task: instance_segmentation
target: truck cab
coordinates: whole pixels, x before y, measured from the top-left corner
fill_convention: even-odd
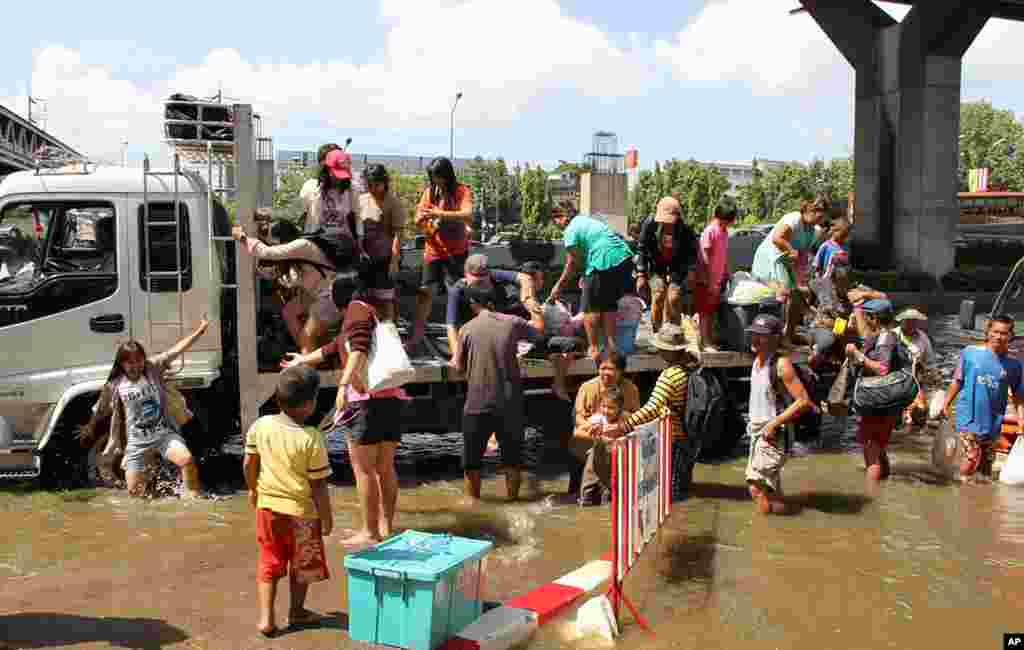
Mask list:
[[[210,330],[181,361],[175,376],[184,389],[207,390],[220,375],[223,358],[220,321],[221,291],[227,266],[217,247],[209,245],[214,231],[226,236],[229,226],[225,210],[210,199],[208,189],[199,175],[181,171],[128,169],[79,163],[61,168],[13,173],[0,181],[0,347],[3,359],[0,370],[0,477],[36,477],[51,453],[71,444],[74,428],[88,420],[92,406],[111,369],[116,345],[131,338],[140,341],[149,354],[165,350],[196,326],[205,313],[211,320]]]

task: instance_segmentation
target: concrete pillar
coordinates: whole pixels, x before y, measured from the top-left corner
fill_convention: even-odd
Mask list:
[[[899,92],[899,140],[896,150],[896,168],[894,192],[893,255],[897,267],[912,271],[923,272],[938,278],[954,269],[954,249],[952,244],[959,219],[957,195],[958,187],[958,146],[961,87],[961,57],[925,56],[919,63],[923,69],[921,83],[902,87]]]
[[[856,76],[855,133],[855,165],[857,220],[850,243],[856,266],[896,268],[940,277],[954,267],[953,241],[958,220],[957,177],[961,64],[963,54],[992,14],[997,0],[933,0],[915,5],[901,24],[869,0],[801,0],[804,6],[854,68]]]

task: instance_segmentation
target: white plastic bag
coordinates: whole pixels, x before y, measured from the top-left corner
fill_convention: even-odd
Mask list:
[[[732,283],[730,292],[727,298],[727,303],[735,305],[750,305],[757,304],[764,300],[776,297],[776,292],[773,288],[751,279],[739,279],[734,276]]]
[[[397,327],[394,322],[382,322],[378,321],[373,333],[373,338],[367,366],[367,388],[371,392],[397,388],[415,379],[415,370],[401,340]]]
[[[933,440],[932,453],[932,463],[935,470],[939,475],[951,480],[959,480],[960,472],[960,466],[965,456],[962,444],[951,419],[945,419],[936,432]]]
[[[584,637],[594,634],[612,642],[619,633],[613,610],[609,601],[605,594],[590,599],[579,608],[576,617],[576,629],[578,636]]]
[[[941,417],[946,395],[944,391],[933,391],[929,400],[929,420],[935,420]]]
[[[1009,485],[1024,485],[1024,436],[1018,436],[1000,473],[999,479],[1001,483]]]
[[[399,387],[415,379],[415,370],[401,340],[397,327],[394,322],[382,322],[374,317],[376,324],[374,329],[364,377],[364,381],[367,391],[371,393]],[[348,340],[345,347],[350,351]]]

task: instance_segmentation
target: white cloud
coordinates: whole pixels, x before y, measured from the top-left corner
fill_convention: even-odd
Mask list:
[[[445,125],[455,91],[465,93],[458,110],[460,127],[486,124],[492,128],[510,123],[549,92],[569,89],[591,98],[635,96],[646,92],[649,69],[639,53],[616,48],[602,30],[564,15],[556,0],[520,0],[514,4],[499,0],[383,0],[382,17],[390,27],[382,60],[359,66],[344,60],[259,64],[250,62],[243,53],[228,49],[211,50],[199,64],[176,67],[167,79],[146,80],[145,85],[117,78],[115,62],[102,66],[84,64],[79,53],[61,46],[43,47],[34,58],[33,91],[49,100],[49,127],[57,136],[95,156],[118,158],[122,139],[153,149],[160,138],[161,99],[174,91],[207,96],[223,85],[226,94],[255,106],[270,133],[313,120],[341,130]],[[439,38],[437,34],[456,34],[458,38]]]
[[[713,83],[742,82],[756,94],[764,96],[795,94],[810,95],[844,91],[852,78],[852,69],[808,13],[788,14],[800,3],[795,0],[719,0],[707,3],[695,19],[670,42],[658,41],[655,45],[656,56],[672,65],[675,75],[683,81]],[[1020,77],[1019,44],[1024,37],[1024,23],[994,19],[985,26],[964,58],[964,81],[1016,81]],[[878,3],[881,7],[897,20],[903,20],[910,8],[902,4]]]
[[[414,143],[412,130],[446,128],[451,99],[458,90],[465,93],[458,110],[458,127],[508,127],[525,112],[538,109],[553,93],[569,91],[599,102],[641,96],[665,82],[662,72],[670,69],[683,83],[743,83],[756,95],[800,95],[812,101],[852,101],[852,70],[808,14],[788,15],[796,0],[709,0],[698,15],[671,41],[649,41],[645,34],[628,34],[626,47],[617,47],[602,29],[567,15],[555,0],[382,0],[380,19],[389,28],[381,56],[361,66],[342,58],[294,63],[254,63],[257,54],[265,60],[267,52],[249,54],[229,49],[210,50],[198,64],[170,66],[166,56],[135,54],[132,70],[154,70],[159,77],[135,81],[116,60],[103,65],[87,63],[79,52],[60,45],[43,46],[35,54],[32,85],[34,94],[47,99],[48,128],[58,137],[96,157],[118,160],[123,139],[136,151],[159,151],[162,100],[173,91],[208,96],[223,86],[227,95],[255,105],[271,135],[294,134],[324,126],[340,131],[373,128],[385,134],[397,128],[407,144]],[[966,57],[965,80],[1013,80],[1017,56],[1014,45],[1024,37],[1024,24],[992,20]],[[0,103],[24,111],[23,99],[0,96]],[[898,5],[883,5],[899,19],[907,9]],[[823,134],[800,126],[794,131],[812,134],[825,141]],[[93,42],[88,50],[112,51]]]
[[[671,64],[677,77],[685,81],[702,83],[739,82],[747,84],[757,95],[812,94],[851,74],[843,58],[810,16],[805,13],[790,16],[788,11],[799,5],[791,0],[723,0],[706,4],[696,18],[670,42],[662,41],[655,42],[655,50],[660,59]]]
[[[963,77],[964,81],[1011,81],[1018,84],[1021,75],[1020,56],[1020,43],[1024,36],[1024,23],[998,19],[989,21],[981,31],[965,55]]]

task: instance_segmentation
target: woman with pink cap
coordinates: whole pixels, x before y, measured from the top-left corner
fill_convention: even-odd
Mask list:
[[[335,148],[326,150],[327,146],[321,148],[320,168],[317,178],[307,180],[299,192],[306,210],[306,231],[339,228],[358,241],[362,238],[362,224],[358,214],[356,196],[352,188],[352,162],[351,155],[335,145]]]
[[[330,327],[339,321],[341,314],[331,295],[339,258],[355,258],[356,252],[361,250],[362,224],[354,210],[356,206],[351,180],[351,156],[335,144],[321,146],[319,153],[321,164],[318,178],[308,180],[299,193],[306,207],[307,235],[279,245],[268,245],[246,234],[238,224],[233,228],[232,235],[250,255],[261,261],[277,263],[282,285],[303,290],[303,300],[285,306],[283,315],[300,351],[306,355],[316,349]]]

